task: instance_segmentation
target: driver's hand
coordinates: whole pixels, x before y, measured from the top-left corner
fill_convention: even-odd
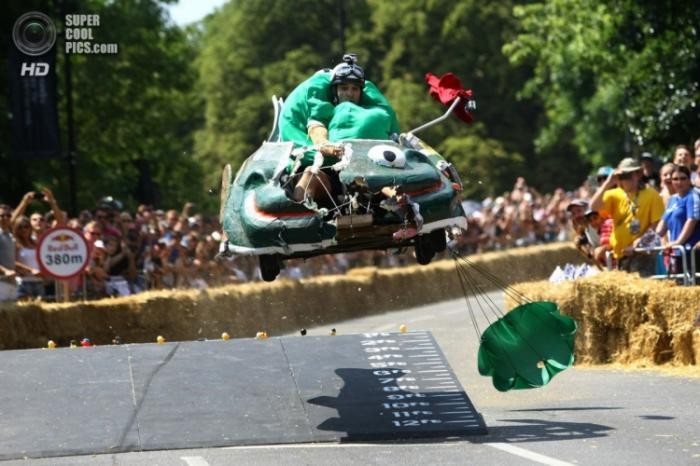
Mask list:
[[[330,143],[326,143],[321,145],[319,150],[324,156],[337,157],[341,157],[344,153],[344,147],[341,145],[337,145]]]

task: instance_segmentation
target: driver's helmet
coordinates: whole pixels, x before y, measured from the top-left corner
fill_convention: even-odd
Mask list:
[[[362,88],[365,81],[363,68],[356,64],[357,58],[356,54],[345,54],[343,57],[343,62],[335,66],[332,71],[331,86],[334,102],[337,103],[337,98],[336,85],[343,83],[350,83],[355,84]]]

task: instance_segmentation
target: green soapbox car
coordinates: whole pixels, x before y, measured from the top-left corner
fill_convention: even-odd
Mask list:
[[[449,236],[461,233],[467,223],[461,200],[462,183],[454,167],[433,149],[413,134],[445,119],[461,100],[457,98],[444,115],[392,140],[350,139],[341,142],[344,154],[339,162],[329,167],[322,166],[323,157],[318,157],[312,170],[332,170],[339,181],[325,203],[317,203],[309,199],[299,203],[293,199],[292,192],[299,175],[298,165],[290,170],[289,165],[316,147],[295,147],[293,142],[280,142],[278,122],[283,100],[273,97],[275,115],[273,128],[267,141],[243,163],[234,177],[230,164],[224,167],[221,188],[220,220],[223,228],[220,256],[241,255],[258,255],[261,275],[264,280],[273,281],[279,273],[285,259],[313,257],[319,255],[368,250],[390,250],[414,248],[417,262],[427,265],[437,253],[445,250]],[[381,193],[384,187],[391,187],[398,195],[389,197]]]

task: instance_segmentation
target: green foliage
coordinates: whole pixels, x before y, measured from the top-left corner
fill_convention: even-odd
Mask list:
[[[516,175],[524,172],[524,158],[517,154],[512,154],[507,151],[500,142],[480,135],[484,132],[483,125],[479,124],[472,133],[464,136],[453,136],[446,139],[438,146],[438,150],[450,161],[455,165],[462,178],[465,198],[482,199],[488,195],[497,195],[512,186]]]
[[[99,13],[102,26],[96,32],[101,42],[116,42],[119,46],[119,54],[98,56],[82,55],[72,56],[75,114],[79,163],[78,167],[79,179],[97,183],[99,191],[94,186],[83,186],[80,205],[92,205],[90,197],[96,194],[109,194],[127,200],[132,199],[140,173],[138,167],[148,166],[159,188],[160,206],[178,207],[186,200],[201,200],[203,192],[200,169],[192,157],[193,131],[200,123],[201,101],[193,92],[196,74],[191,64],[196,55],[194,44],[183,29],[166,23],[167,17],[158,2],[132,0],[118,2],[92,1],[80,10]]]
[[[156,0],[127,0],[116,2],[101,0],[84,0],[67,5],[67,12],[100,14],[100,26],[93,29],[95,43],[117,43],[120,51],[115,55],[70,55],[71,62],[77,161],[78,207],[92,207],[100,197],[108,194],[123,200],[132,208],[138,200],[137,185],[141,176],[150,174],[158,190],[153,196],[160,206],[179,208],[185,200],[199,201],[204,193],[201,170],[192,156],[193,130],[201,124],[201,100],[193,92],[196,74],[192,64],[196,55],[195,43],[185,30],[168,23],[163,7]],[[26,162],[19,167],[34,186],[22,186],[23,191],[45,185],[53,187],[64,208],[68,207],[67,167],[64,160],[50,160],[42,162]],[[58,64],[60,111],[59,119],[63,127],[63,146],[67,148],[65,81],[66,55],[58,53]],[[63,19],[57,16],[54,20],[59,30],[63,29]],[[52,8],[38,8],[51,13]],[[59,50],[64,51],[59,38]]]
[[[521,95],[540,99],[544,106],[546,121],[536,141],[538,149],[543,152],[556,145],[571,141],[583,159],[594,163],[615,162],[626,152],[638,152],[644,147],[666,155],[670,145],[689,141],[696,136],[698,120],[697,103],[700,96],[698,85],[700,47],[697,38],[697,26],[700,22],[700,12],[694,2],[656,2],[569,0],[552,0],[515,7],[514,12],[520,23],[520,34],[503,48],[514,64],[528,63],[534,66],[534,74],[524,87]]]
[[[370,0],[372,29],[357,38],[369,42],[376,50],[373,55],[385,57],[381,60],[382,81],[388,97],[396,109],[403,129],[407,130],[439,115],[444,109],[427,97],[424,76],[428,71],[438,75],[451,71],[461,78],[464,87],[473,89],[478,108],[474,120],[483,124],[478,131],[453,119],[427,131],[421,137],[441,148],[440,142],[449,137],[459,140],[483,139],[482,146],[489,146],[496,141],[511,162],[522,161],[519,165],[523,171],[506,177],[487,178],[483,181],[497,192],[510,188],[515,177],[524,174],[537,178],[538,164],[532,145],[537,120],[534,116],[538,109],[529,102],[516,100],[516,93],[528,75],[528,66],[513,67],[500,49],[514,27],[514,20],[511,13],[513,2],[479,2],[472,0],[407,0],[399,3],[376,0]],[[465,166],[476,158],[463,150],[454,152],[455,164]]]
[[[409,0],[401,2],[352,0],[344,2],[347,20],[346,49],[357,53],[368,77],[382,89],[396,110],[403,130],[408,130],[440,115],[445,110],[428,97],[424,76],[429,71],[439,74],[451,71],[462,77],[465,87],[473,87],[481,108],[475,118],[483,123],[483,146],[492,147],[494,143],[509,161],[523,160],[522,153],[533,155],[531,144],[535,119],[526,117],[534,112],[532,105],[515,101],[515,93],[522,83],[525,66],[513,70],[501,50],[506,31],[512,29],[511,4],[486,5],[470,0]],[[206,22],[199,61],[199,86],[206,100],[205,125],[197,135],[196,152],[206,171],[208,184],[217,185],[222,165],[230,162],[235,168],[256,149],[269,130],[272,115],[269,97],[273,94],[284,96],[315,70],[335,65],[344,51],[339,48],[336,10],[339,3],[335,0],[291,2],[265,0],[257,2],[233,1]],[[425,139],[436,144],[448,137],[475,139],[469,127],[455,120],[425,132]],[[486,181],[500,190],[508,188],[516,175]],[[466,167],[476,158],[456,149],[453,154]],[[284,31],[283,36],[271,32]]]
[[[196,155],[204,171],[207,185],[218,186],[223,164],[230,163],[236,168],[266,139],[272,124],[272,108],[270,98],[273,94],[284,97],[300,82],[321,67],[333,65],[337,59],[337,25],[328,18],[335,18],[336,1],[306,1],[292,2],[277,0],[231,1],[222,10],[205,21],[201,48],[197,63],[199,74],[198,86],[205,99],[205,125],[196,135]]]
[[[474,94],[478,104],[473,127],[452,119],[419,135],[442,152],[463,172],[468,197],[502,193],[521,175],[543,192],[560,185],[573,189],[593,165],[616,162],[624,152],[647,148],[666,155],[671,145],[697,138],[700,52],[697,38],[700,10],[688,0],[639,3],[631,0],[570,0],[481,2],[476,0],[255,0],[232,0],[200,23],[183,30],[169,21],[162,2],[155,0],[65,0],[69,12],[99,13],[102,25],[95,30],[97,41],[120,44],[117,56],[72,56],[80,206],[92,206],[101,195],[111,194],[133,205],[145,194],[136,192],[145,167],[159,188],[161,208],[178,207],[185,199],[200,203],[207,212],[216,212],[217,199],[204,196],[206,187],[218,186],[222,165],[230,162],[236,169],[266,138],[272,125],[271,95],[284,97],[315,70],[336,64],[344,51],[357,52],[369,78],[383,90],[396,110],[404,132],[440,115],[445,109],[427,96],[424,74],[454,72]],[[24,191],[46,184],[53,187],[65,207],[67,198],[66,165],[64,160],[11,162],[7,116],[0,128],[0,198],[14,203]],[[10,0],[0,18],[4,30],[10,30],[14,19],[29,8],[47,12],[62,26],[62,21],[52,2]],[[64,60],[59,53],[60,120],[65,134]],[[0,66],[6,62],[9,36],[0,38]],[[0,105],[7,102],[5,75],[0,77]],[[343,10],[345,47],[341,46],[339,12]]]

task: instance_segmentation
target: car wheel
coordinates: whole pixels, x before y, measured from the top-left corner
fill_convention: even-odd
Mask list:
[[[447,244],[447,240],[445,231],[441,228],[433,231],[429,234],[433,249],[435,253],[440,253],[446,250]]]
[[[281,261],[277,255],[261,255],[259,258],[259,264],[260,268],[261,276],[264,281],[270,282],[274,281],[280,272],[281,266]]]
[[[430,263],[435,254],[435,253],[431,239],[429,235],[423,235],[416,237],[415,246],[415,254],[417,262],[422,265],[426,265]]]

